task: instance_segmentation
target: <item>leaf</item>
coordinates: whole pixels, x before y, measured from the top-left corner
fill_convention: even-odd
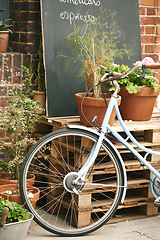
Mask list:
[[[141,87],[133,84],[134,83],[131,83],[126,86],[126,90],[131,94],[139,92],[141,89]]]

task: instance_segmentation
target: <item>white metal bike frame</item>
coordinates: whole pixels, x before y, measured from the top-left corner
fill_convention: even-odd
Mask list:
[[[117,104],[116,97],[117,94],[113,94],[108,105],[105,115],[101,128],[101,130],[99,134],[99,138],[97,142],[94,145],[89,157],[84,165],[80,170],[78,173],[78,178],[75,180],[79,180],[79,179],[84,177],[86,174],[88,170],[92,165],[97,157],[101,147],[102,141],[107,137],[105,136],[108,131],[111,132],[114,137],[125,146],[142,162],[154,175],[160,179],[160,173],[153,167],[151,165],[146,159],[146,157],[150,154],[160,156],[160,152],[154,151],[151,150],[146,148],[139,143],[128,130],[125,125],[124,121],[123,121]],[[111,127],[108,123],[113,109],[114,108],[118,119],[121,126],[128,137],[127,139],[122,138],[114,129],[115,128]],[[129,139],[139,148],[146,152],[146,153],[145,157],[143,157],[126,141]]]

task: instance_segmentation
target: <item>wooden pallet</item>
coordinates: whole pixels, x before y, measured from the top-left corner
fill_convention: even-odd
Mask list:
[[[133,219],[141,218],[158,214],[158,208],[154,206],[154,199],[150,191],[150,186],[149,188],[150,181],[147,176],[151,177],[151,173],[145,167],[140,165],[139,161],[130,153],[126,147],[115,140],[111,139],[123,158],[128,178],[128,186],[126,198],[123,205],[120,205],[114,217],[109,222],[114,222]],[[128,129],[132,132],[136,139],[140,142],[146,147],[155,150],[160,151],[160,111],[155,111],[150,121],[140,122],[126,121],[125,123]],[[43,123],[50,127],[50,131],[55,131],[60,129],[64,129],[69,124],[80,125],[80,121],[79,116],[71,116],[69,117],[57,117],[44,120]],[[158,170],[160,167],[160,157],[154,156],[150,156],[146,159]],[[124,133],[119,123],[115,120],[113,126],[116,131],[123,135]],[[81,217],[84,216],[89,220],[89,216],[86,215],[85,211],[82,211],[80,215],[78,215],[79,227],[81,224]],[[139,149],[132,144],[139,152],[143,155],[143,151]],[[39,139],[42,135],[42,133],[36,135]],[[88,198],[91,198],[89,192],[88,194]],[[99,174],[98,170],[96,174]],[[80,199],[79,202],[80,205]]]

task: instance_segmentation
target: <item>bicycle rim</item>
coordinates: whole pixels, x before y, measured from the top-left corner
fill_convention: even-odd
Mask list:
[[[68,191],[64,179],[67,174],[73,175],[77,173],[79,169],[83,166],[87,159],[94,144],[97,140],[97,135],[81,130],[77,131],[77,130],[66,129],[51,133],[39,140],[30,150],[23,164],[20,179],[20,186],[21,196],[26,208],[34,214],[34,220],[41,226],[50,232],[65,236],[77,236],[87,234],[99,228],[111,218],[115,212],[120,202],[123,191],[123,176],[121,166],[116,154],[106,142],[104,142],[95,162],[90,168],[85,177],[86,183],[77,194],[72,191]],[[28,200],[28,193],[32,191],[29,185],[31,180],[27,179],[27,176],[35,174],[35,181],[34,185],[40,190],[39,200],[32,199],[32,201]]]

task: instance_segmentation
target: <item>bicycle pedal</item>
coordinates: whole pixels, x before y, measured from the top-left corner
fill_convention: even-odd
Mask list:
[[[156,200],[155,198],[154,204],[156,207],[160,207],[160,198],[159,196]]]

